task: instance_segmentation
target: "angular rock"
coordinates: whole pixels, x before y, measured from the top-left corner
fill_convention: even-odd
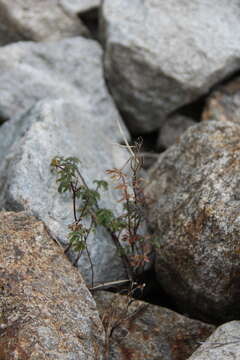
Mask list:
[[[10,2],[7,0],[0,0],[0,18],[1,22],[0,29],[0,44],[2,45],[17,41],[26,40],[38,41],[55,40],[70,37],[89,34],[86,28],[76,15],[68,13],[60,3],[56,0],[43,0],[39,1],[31,0],[14,0],[14,2]]]
[[[101,0],[60,0],[60,3],[65,10],[71,13],[81,15],[81,14],[99,7],[100,5]]]
[[[216,329],[216,330],[209,338],[188,360],[224,360],[236,359],[240,358],[240,349],[239,345],[240,333],[240,321],[233,321],[228,323],[224,324]]]
[[[129,298],[116,294],[100,291],[94,295],[99,312],[106,327],[110,333],[112,327],[118,322],[121,324],[114,329],[112,335],[109,339],[109,352],[111,360],[120,360],[131,359],[144,360],[149,359],[184,360],[199,346],[199,342],[204,341],[214,330],[214,326],[209,325],[196,320],[190,319],[165,308],[148,304],[141,301],[135,301],[128,307]]]
[[[95,41],[79,37],[56,42],[36,44],[31,42],[25,43],[19,43],[7,46],[0,49],[0,78],[1,86],[0,109],[0,118],[5,120],[24,113],[27,110],[39,100],[46,98],[71,98],[84,99],[96,109],[96,112],[105,113],[111,112],[113,108],[113,102],[107,91],[104,80],[102,65],[102,49]]]
[[[23,213],[10,213],[0,212],[0,278],[0,350],[1,358],[10,360],[19,359],[39,360],[44,359],[79,360],[93,360],[102,358],[104,339],[104,331],[93,299],[79,273],[71,264],[64,255],[62,249],[51,239],[46,231],[43,223]]]
[[[161,1],[157,0],[144,1],[140,0],[105,0],[102,5],[101,22],[102,35],[106,50],[105,55],[105,67],[109,85],[117,103],[133,132],[147,132],[160,127],[166,115],[206,93],[212,85],[218,82],[234,71],[239,68],[240,48],[240,38],[234,35],[240,32],[239,13],[239,0],[228,1],[224,0],[220,3],[216,0],[209,2],[198,0],[193,2],[178,0]]]
[[[78,16],[81,21],[87,28],[89,32],[89,36],[94,39],[98,41],[99,41],[99,25],[98,27],[99,21],[98,22],[99,17],[98,14],[99,12],[100,0],[60,0],[60,2],[64,9],[71,14]]]
[[[203,120],[225,120],[234,122],[240,124],[240,78],[237,78],[213,92],[213,93],[208,100],[207,104],[205,108],[202,116]]]
[[[167,148],[174,144],[178,139],[180,135],[190,127],[196,124],[197,123],[190,118],[182,115],[176,115],[167,119],[163,126],[161,128],[160,133],[157,144],[159,148]]]
[[[143,166],[145,170],[147,170],[154,165],[154,163],[158,160],[159,154],[160,153],[150,152],[144,152],[143,155]],[[145,173],[143,177],[147,176],[147,174],[146,175]]]
[[[2,125],[0,133],[0,152],[2,157],[0,161],[0,207],[10,210],[25,210],[43,220],[54,238],[64,244],[67,243],[68,224],[73,223],[72,199],[70,195],[66,196],[57,193],[56,177],[50,172],[50,163],[54,156],[74,156],[79,158],[81,172],[88,186],[96,188],[92,181],[96,179],[109,179],[104,170],[122,166],[128,158],[127,152],[115,144],[121,139],[116,121],[120,121],[118,114],[112,104],[105,99],[105,104],[95,105],[94,107],[83,98],[79,98],[77,102],[71,102],[66,100],[44,101],[39,103],[23,116],[17,119],[13,119]],[[94,267],[94,281],[99,282],[112,281],[126,278],[122,263],[114,245],[109,235],[103,228],[88,239],[88,247]],[[110,186],[99,206],[121,211],[121,204],[117,202],[119,195]],[[87,282],[91,284],[91,270],[88,258],[86,254],[79,261],[81,272]]]
[[[149,221],[154,232],[159,246],[156,250],[156,269],[158,280],[168,294],[172,296],[182,310],[204,318],[218,320],[231,320],[240,315],[239,299],[240,291],[240,280],[239,276],[240,268],[239,256],[240,250],[239,242],[240,220],[239,210],[240,192],[240,149],[239,145],[240,131],[240,126],[230,122],[206,121],[190,128],[182,135],[179,142],[171,147],[163,153],[149,175],[149,183],[146,190],[150,199],[149,206]]]

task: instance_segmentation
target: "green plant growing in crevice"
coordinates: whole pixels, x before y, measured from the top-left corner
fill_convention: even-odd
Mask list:
[[[146,243],[146,237],[142,235],[140,229],[144,219],[144,206],[143,181],[140,176],[140,173],[143,162],[140,152],[142,141],[138,141],[130,149],[131,156],[121,169],[114,168],[106,170],[111,179],[114,184],[114,189],[122,194],[118,202],[122,203],[122,213],[117,217],[111,209],[99,207],[99,202],[101,199],[101,190],[107,190],[109,186],[108,182],[104,180],[93,180],[94,188],[90,188],[86,182],[80,170],[80,160],[75,157],[70,157],[66,158],[58,156],[51,160],[51,168],[56,174],[59,193],[69,192],[72,196],[73,212],[74,221],[69,226],[69,233],[68,235],[69,243],[65,250],[66,254],[71,248],[78,253],[73,265],[77,265],[83,251],[86,251],[91,266],[92,278],[92,289],[94,286],[94,269],[87,243],[88,238],[91,233],[96,231],[97,226],[103,226],[109,233],[113,242],[116,247],[125,269],[129,282],[134,282],[148,260],[149,247]]]

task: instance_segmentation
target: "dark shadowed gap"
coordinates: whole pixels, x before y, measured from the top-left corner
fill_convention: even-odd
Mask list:
[[[221,82],[220,82],[214,86],[212,87],[211,91],[214,91],[218,89],[216,88],[218,88],[225,85],[230,82],[235,80],[236,79],[240,77],[240,70],[238,70],[228,76],[226,76],[224,80]]]
[[[98,11],[99,11],[97,7],[95,8],[93,8],[84,12],[81,12],[78,16],[80,19],[88,29],[91,34],[92,38],[96,40],[99,40],[99,35],[98,28],[99,30]]]
[[[176,305],[169,295],[166,294],[157,281],[156,276],[154,269],[150,270],[145,272],[140,276],[138,280],[140,284],[145,284],[143,291],[137,290],[134,294],[134,298],[144,301],[151,304],[160,306],[168,308],[174,311],[178,311]]]
[[[202,114],[206,104],[207,99],[209,94],[206,95],[199,98],[195,101],[189,104],[185,105],[180,108],[175,112],[172,114],[180,114],[188,117],[196,121],[196,122],[200,122],[201,120]]]
[[[186,317],[204,322],[210,324],[214,325],[219,326],[226,322],[219,319],[216,315],[212,318],[199,313],[199,309],[196,313],[193,309],[188,308],[188,303],[183,307],[178,305],[176,301],[162,289],[156,279],[155,271],[153,269],[148,271],[147,271],[140,276],[138,280],[138,284],[146,284],[143,290],[138,289],[133,293],[133,297],[137,300],[140,300],[150,304],[163,307],[175,312]],[[124,286],[120,287],[107,288],[106,290],[113,293],[117,293],[125,295],[129,292],[129,288]]]
[[[136,134],[131,134],[131,140],[129,143],[130,145],[134,145],[134,144],[140,137],[143,141],[143,145],[141,151],[144,160],[143,167],[146,170],[150,168],[157,160],[160,153],[165,150],[164,148],[160,149],[161,150],[157,149],[158,130],[150,133],[135,135]],[[123,143],[122,141],[121,145],[125,145],[124,141]]]
[[[10,119],[5,117],[4,117],[0,115],[0,126],[4,124],[2,123],[4,123]]]
[[[238,70],[233,73],[227,76],[221,81],[220,81],[211,87],[208,93],[200,97],[192,103],[185,105],[178,109],[175,113],[181,114],[191,118],[196,121],[199,122],[201,121],[202,114],[205,107],[207,101],[212,92],[216,91],[216,90],[237,78],[240,77],[240,71]]]
[[[160,306],[168,308],[174,311],[178,311],[176,305],[169,295],[168,296],[160,286],[156,279],[154,270],[150,270],[145,272],[137,279],[139,284],[145,284],[144,290],[136,289],[133,294],[133,297],[138,300],[144,301],[151,304]],[[127,294],[130,288],[125,286],[117,287],[107,288],[106,290],[114,293]]]

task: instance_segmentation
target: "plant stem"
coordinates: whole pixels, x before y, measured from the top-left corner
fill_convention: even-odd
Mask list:
[[[131,265],[127,256],[125,253],[125,251],[115,233],[113,232],[109,229],[107,229],[110,233],[112,239],[116,247],[120,254],[120,256],[122,260],[125,270],[127,274],[128,278],[131,282],[134,281],[134,274]]]

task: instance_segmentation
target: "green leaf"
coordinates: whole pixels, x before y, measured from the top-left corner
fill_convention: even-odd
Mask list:
[[[97,205],[97,201],[100,200],[101,197],[98,191],[87,188],[85,188],[84,192],[83,190],[82,199],[89,204],[87,205],[91,207]]]
[[[127,227],[127,223],[121,219],[116,218],[114,219],[113,219],[110,225],[110,229],[114,232],[117,232]]]
[[[112,211],[108,209],[103,208],[96,211],[96,216],[97,224],[100,225],[107,227],[109,227],[114,217],[113,213]]]
[[[79,241],[79,242],[74,244],[73,247],[74,250],[79,252],[80,251],[84,250],[86,247],[85,243],[83,241]]]
[[[101,187],[103,190],[107,190],[108,188],[108,182],[103,180],[95,180],[92,182],[98,186],[96,187],[100,189]]]
[[[83,186],[79,186],[79,187],[75,194],[78,199],[82,198],[84,191],[85,187]]]
[[[68,163],[75,164],[79,164],[80,162],[80,160],[76,157],[69,157],[64,160]]]

